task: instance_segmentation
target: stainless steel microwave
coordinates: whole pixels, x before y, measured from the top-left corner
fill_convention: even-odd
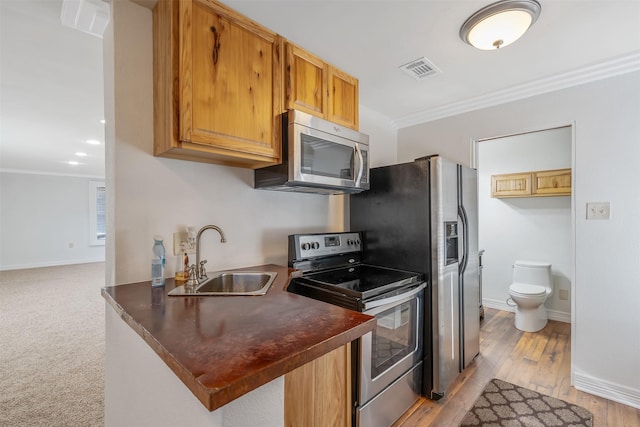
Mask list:
[[[357,193],[369,189],[369,136],[351,129],[341,126],[297,110],[291,110],[283,115],[283,164],[255,170],[254,188],[283,191],[329,194]]]

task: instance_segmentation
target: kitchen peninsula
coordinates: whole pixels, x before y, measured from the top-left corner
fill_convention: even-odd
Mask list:
[[[310,394],[319,403],[326,397],[329,405],[341,405],[346,420],[351,416],[348,410],[350,342],[375,328],[375,318],[287,292],[286,288],[292,269],[274,265],[264,265],[239,271],[275,271],[278,275],[265,296],[171,297],[166,295],[175,285],[171,278],[164,287],[152,288],[149,282],[144,282],[103,288],[102,293],[107,302],[106,337],[107,405],[105,409],[105,425],[181,425],[199,426],[284,425],[286,417],[301,417],[300,412],[313,412],[313,407],[299,407]],[[312,369],[328,369],[338,389],[342,388],[346,397],[336,402],[335,389],[330,391],[331,396],[322,396],[320,381],[313,381],[314,375],[297,375],[329,357],[326,361]]]

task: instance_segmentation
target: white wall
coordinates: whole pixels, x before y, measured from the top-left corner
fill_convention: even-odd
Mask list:
[[[640,376],[632,374],[640,371],[640,250],[640,193],[637,188],[640,178],[640,71],[598,81],[400,130],[398,137],[398,161],[406,161],[429,152],[436,152],[469,165],[471,140],[519,133],[575,123],[574,158],[573,168],[575,215],[575,276],[573,282],[573,334],[572,347],[574,384],[584,390],[640,407]],[[611,202],[612,218],[608,221],[586,221],[586,202]]]
[[[108,255],[108,263],[115,261],[115,284],[150,279],[150,260],[153,234],[164,235],[166,248],[170,252],[172,233],[188,225],[199,227],[208,224],[218,225],[226,232],[227,243],[221,244],[215,232],[204,233],[202,252],[210,270],[273,263],[287,265],[287,235],[294,233],[307,232],[340,231],[345,228],[344,197],[253,190],[253,170],[162,158],[152,156],[153,132],[151,11],[125,0],[113,2],[114,37],[105,41],[106,90],[107,122],[115,125],[107,130],[107,175],[114,199],[110,201],[114,223],[109,234],[113,248],[113,259]],[[395,161],[396,145],[395,132],[388,121],[383,120],[374,112],[363,109],[361,131],[370,134],[372,164],[377,165]],[[168,258],[169,275],[173,274],[176,259]]]
[[[370,136],[371,159],[369,167],[375,167],[384,166],[397,163],[397,131],[389,119],[385,116],[363,106],[359,106],[360,131]]]
[[[105,427],[173,427],[178,426],[201,427],[245,427],[249,426],[280,427],[284,425],[284,377],[280,377],[248,393],[220,408],[210,412],[172,371],[168,369],[164,361],[123,321],[110,304],[106,303],[105,313],[106,319],[106,340],[111,344],[106,346],[105,377]]]
[[[491,175],[498,174],[569,168],[572,162],[571,150],[572,142],[571,126],[483,141],[478,143],[478,161],[479,247],[486,250],[483,259],[483,304],[488,307],[513,311],[506,303],[512,278],[512,266],[515,260],[531,260],[551,263],[554,282],[554,292],[545,302],[550,319],[569,322],[571,309],[569,300],[560,300],[558,290],[563,289],[570,293],[572,260],[571,219],[571,196],[563,196],[527,198],[508,198],[500,199],[491,197]]]
[[[92,179],[75,177],[2,172],[0,176],[0,228],[2,237],[0,239],[0,270],[18,269],[92,262],[101,262],[105,260],[105,246],[90,246],[89,225],[89,183]]]

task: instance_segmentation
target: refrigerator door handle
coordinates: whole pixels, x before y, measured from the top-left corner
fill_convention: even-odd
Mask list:
[[[462,223],[462,234],[463,232],[462,240],[463,250],[462,257],[459,264],[459,273],[462,274],[466,268],[468,261],[468,249],[469,245],[468,238],[468,219],[467,214],[463,206],[461,204],[458,208],[458,213]]]

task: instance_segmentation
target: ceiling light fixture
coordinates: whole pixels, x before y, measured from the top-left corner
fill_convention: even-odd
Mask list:
[[[70,165],[77,166],[75,165],[79,165],[79,162],[75,161],[68,161],[67,163]]]
[[[520,38],[535,22],[540,14],[541,6],[536,0],[502,0],[484,7],[468,18],[461,28],[459,35],[463,41],[481,50],[492,50],[507,46]]]
[[[84,157],[87,156],[87,153],[81,152],[76,152],[75,155],[80,157]]]
[[[99,145],[101,144],[100,141],[94,140],[89,139],[91,140],[86,140],[85,142],[92,145]]]

